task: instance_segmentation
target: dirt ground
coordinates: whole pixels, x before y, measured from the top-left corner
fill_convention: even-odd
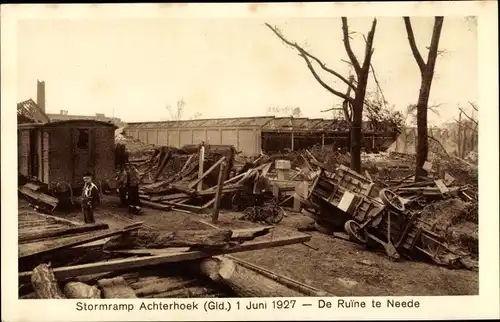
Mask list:
[[[477,271],[461,270],[453,270],[422,262],[407,261],[391,262],[384,254],[366,250],[360,245],[316,232],[310,232],[312,238],[307,244],[313,248],[300,244],[233,254],[232,255],[328,292],[336,296],[411,296],[454,295],[477,295],[479,291],[479,277]],[[195,229],[209,229],[208,225],[199,222],[199,220],[209,221],[210,215],[197,215],[178,212],[167,212],[145,208],[142,215],[129,215],[127,211],[116,206],[117,200],[108,196],[96,212],[96,221],[108,223],[111,228],[122,227],[133,222],[142,221],[144,225],[166,230]],[[297,234],[296,226],[305,216],[301,214],[289,214],[276,226],[272,234],[266,238],[277,236]],[[241,214],[228,212],[221,212],[217,226],[221,228],[245,228],[257,225],[237,219]],[[70,220],[83,221],[83,217],[77,210],[70,213],[53,214]]]

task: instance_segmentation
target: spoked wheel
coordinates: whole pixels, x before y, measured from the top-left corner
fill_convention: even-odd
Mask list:
[[[250,220],[248,221],[255,222],[260,221],[260,215],[262,210],[257,209],[254,207],[248,207],[244,210],[244,214],[243,219]]]
[[[285,212],[284,211],[281,207],[277,206],[271,210],[272,213],[267,216],[265,220],[267,224],[276,224],[280,222],[284,217]]]
[[[382,189],[379,194],[379,196],[384,204],[388,206],[394,210],[401,212],[405,212],[405,205],[402,199],[402,198],[392,191],[388,189]]]
[[[349,235],[350,239],[361,244],[366,244],[368,240],[361,229],[359,224],[353,220],[349,220],[345,223],[344,228],[347,234]]]

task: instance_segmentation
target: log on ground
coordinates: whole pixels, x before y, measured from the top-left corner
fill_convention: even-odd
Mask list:
[[[64,293],[67,298],[74,299],[94,299],[101,298],[101,291],[95,286],[91,286],[81,282],[67,282],[64,287]]]
[[[222,257],[211,257],[203,260],[193,265],[193,269],[197,269],[200,274],[209,278],[214,282],[228,287],[239,296],[244,297],[293,297],[304,296],[304,294],[289,288],[288,287],[247,268],[237,264],[233,261]]]
[[[23,242],[42,239],[51,237],[64,236],[66,235],[83,233],[92,231],[108,229],[110,227],[106,224],[100,223],[98,224],[88,224],[79,226],[71,227],[67,227],[51,229],[45,229],[42,231],[39,230],[32,232],[20,235],[19,238],[19,242]]]
[[[65,297],[59,286],[55,277],[51,269],[49,264],[39,264],[33,271],[31,277],[31,283],[34,291],[39,299],[64,299]]]
[[[143,248],[158,249],[173,247],[185,247],[208,248],[222,248],[227,247],[230,243],[232,231],[228,230],[222,230],[218,231],[210,230],[198,230],[186,231],[166,232],[142,229],[139,231],[114,238],[105,243],[104,249],[108,250],[123,249],[139,249]]]
[[[106,279],[102,279],[98,281],[98,285],[102,291],[103,297],[106,298],[137,298],[137,297],[134,291],[128,284],[123,277],[115,277],[117,278]]]
[[[150,283],[142,287],[135,290],[137,296],[142,297],[147,295],[163,293],[172,291],[188,287],[193,285],[198,282],[195,280],[184,280],[178,277],[165,277],[167,278],[162,278],[155,283]]]

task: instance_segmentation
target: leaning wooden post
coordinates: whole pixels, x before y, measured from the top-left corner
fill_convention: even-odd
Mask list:
[[[200,148],[199,162],[198,177],[200,179],[202,178],[204,171],[204,167],[205,151],[205,147],[203,144]],[[197,187],[197,191],[201,191],[203,188],[203,180],[200,180],[198,183]]]
[[[218,218],[220,206],[220,199],[221,197],[224,184],[224,178],[223,176],[225,172],[226,163],[225,161],[221,163],[219,172],[217,189],[216,193],[214,206],[212,216],[212,220],[213,224],[218,222]]]

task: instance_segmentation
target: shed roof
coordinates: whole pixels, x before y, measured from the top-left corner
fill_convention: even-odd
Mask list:
[[[260,116],[256,117],[227,118],[215,119],[203,119],[191,120],[148,122],[132,122],[127,124],[125,128],[128,130],[167,128],[213,128],[236,127],[257,127],[262,129],[263,131],[288,130],[294,129],[299,130],[318,131],[331,130],[335,121],[334,119],[311,118],[278,117],[272,116]]]
[[[71,120],[56,121],[43,123],[36,123],[18,124],[19,129],[35,128],[44,127],[44,128],[51,127],[55,127],[68,124],[73,125],[76,127],[80,126],[84,126],[85,124],[89,124],[111,127],[115,128],[119,128],[117,126],[110,122],[99,121],[95,120],[83,119],[75,119]]]
[[[17,103],[17,107],[18,123],[45,123],[50,121],[49,117],[45,114],[35,102],[31,98],[25,101]]]
[[[149,122],[135,122],[127,123],[126,127],[130,129],[165,128],[184,128],[205,127],[203,128],[211,127],[215,128],[224,127],[261,127],[273,119],[273,117],[267,116],[261,116],[257,117],[226,118],[216,119],[203,119],[189,120],[171,121]]]

